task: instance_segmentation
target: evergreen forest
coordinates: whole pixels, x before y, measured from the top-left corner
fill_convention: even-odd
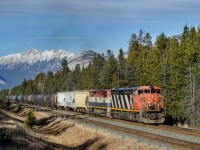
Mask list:
[[[46,94],[54,93],[60,91],[84,90],[97,89],[105,89],[121,87],[131,87],[145,85],[151,85],[149,86],[157,85],[161,87],[163,91],[163,95],[165,96],[165,111],[167,118],[173,119],[173,122],[186,122],[192,127],[198,127],[200,124],[200,27],[199,28],[184,26],[181,38],[177,38],[177,36],[167,37],[164,32],[157,36],[155,42],[152,43],[151,35],[141,30],[136,34],[133,33],[129,41],[129,47],[128,52],[124,52],[124,50],[120,48],[117,56],[114,55],[112,50],[107,50],[106,54],[96,54],[87,67],[82,68],[77,64],[73,70],[69,69],[67,60],[62,60],[62,68],[56,72],[40,73],[33,79],[26,79],[19,85],[11,89],[1,91],[1,95],[17,95],[21,94],[25,95],[45,93]]]

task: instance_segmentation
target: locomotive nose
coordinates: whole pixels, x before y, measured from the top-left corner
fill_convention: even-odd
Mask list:
[[[159,97],[159,94],[151,94],[149,97],[148,101],[147,104],[148,102],[147,107],[148,105],[147,109],[150,110],[160,110],[161,108],[160,102],[162,98],[163,97]]]

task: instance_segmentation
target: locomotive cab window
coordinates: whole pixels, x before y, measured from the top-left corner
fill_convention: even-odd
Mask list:
[[[150,93],[150,90],[146,89],[145,88],[144,93]]]
[[[154,93],[161,94],[161,90],[159,89],[151,89],[151,93]]]
[[[156,93],[160,94],[162,92],[160,91],[162,90],[159,89],[155,90],[155,92]]]
[[[143,93],[145,92],[142,90],[138,90],[138,95],[142,94]]]

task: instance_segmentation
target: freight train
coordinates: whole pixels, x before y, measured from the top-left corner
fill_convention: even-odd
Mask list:
[[[93,90],[85,91],[57,92],[56,94],[48,95],[40,94],[42,95],[29,95],[11,96],[7,96],[7,100],[14,100],[20,102],[52,107],[60,108],[68,110],[102,116],[139,122],[147,124],[160,124],[165,121],[164,108],[164,96],[162,95],[161,88],[157,86],[138,86],[140,87],[125,88],[107,89]]]

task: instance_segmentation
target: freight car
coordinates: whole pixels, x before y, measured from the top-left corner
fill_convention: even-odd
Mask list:
[[[74,111],[86,113],[87,111],[87,101],[89,93],[89,91],[77,91],[71,92],[65,91],[67,92],[58,92],[57,95],[57,99],[58,107],[68,110],[72,110]]]
[[[59,92],[58,91],[57,96],[58,107],[63,108],[67,110],[74,110],[74,92]]]
[[[75,91],[74,100],[75,102],[74,109],[76,112],[80,112],[87,113],[88,109],[87,104],[88,106],[88,101],[89,91]]]

